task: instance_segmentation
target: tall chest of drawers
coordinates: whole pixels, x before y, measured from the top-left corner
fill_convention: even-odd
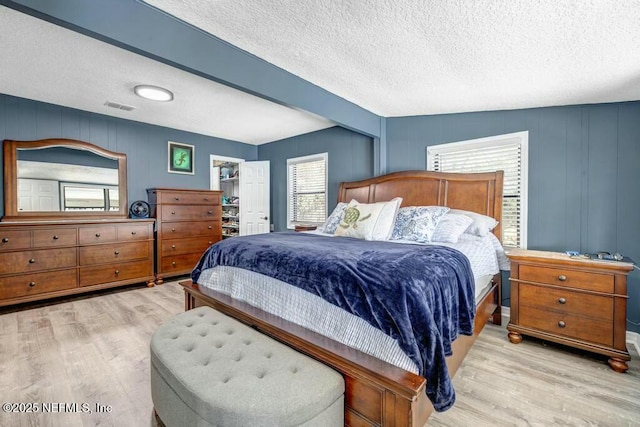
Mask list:
[[[153,264],[153,220],[100,220],[76,222],[0,223],[0,306],[45,299],[136,283],[146,283],[150,286],[154,283]]]
[[[634,268],[632,264],[623,262],[594,260],[570,257],[562,253],[522,250],[511,250],[508,254],[511,261],[511,298],[510,321],[507,327],[510,341],[516,343],[522,342],[522,335],[528,335],[608,356],[608,363],[616,372],[625,372],[628,368],[629,354],[626,347],[627,274]]]
[[[195,266],[206,249],[211,245],[222,239],[221,216],[221,191],[195,190],[160,188],[146,189],[152,214],[156,219],[156,260],[155,264],[156,280],[158,284],[163,283],[165,277],[189,274]]]

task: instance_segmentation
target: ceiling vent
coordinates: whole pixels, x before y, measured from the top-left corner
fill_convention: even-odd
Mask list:
[[[108,101],[103,105],[113,108],[126,111],[131,111],[135,109],[137,107]]]

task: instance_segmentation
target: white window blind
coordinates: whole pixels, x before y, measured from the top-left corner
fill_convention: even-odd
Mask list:
[[[427,147],[427,169],[436,171],[449,172],[492,172],[498,170],[504,170],[503,208],[501,222],[502,226],[502,241],[505,246],[526,248],[527,163],[528,139],[528,132],[517,133]]]
[[[287,159],[287,186],[288,190],[287,201],[287,228],[293,228],[300,223],[321,225],[326,220],[327,212],[327,153]]]

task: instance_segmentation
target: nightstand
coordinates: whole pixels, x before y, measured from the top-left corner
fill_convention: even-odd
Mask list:
[[[508,252],[511,263],[510,279],[511,291],[510,321],[507,327],[510,341],[516,344],[522,341],[522,335],[532,336],[607,356],[609,365],[617,372],[627,372],[630,356],[626,348],[627,275],[633,268],[633,264],[624,262],[596,260],[571,257],[563,253],[515,249]]]
[[[316,225],[304,224],[297,224],[299,225],[295,225],[295,232],[310,231],[316,230],[317,228],[317,226]]]

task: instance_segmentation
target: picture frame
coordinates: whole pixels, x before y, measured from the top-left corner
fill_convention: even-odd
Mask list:
[[[170,141],[168,141],[168,173],[188,174],[193,175],[195,172],[194,168],[195,152],[195,146],[187,144]]]

